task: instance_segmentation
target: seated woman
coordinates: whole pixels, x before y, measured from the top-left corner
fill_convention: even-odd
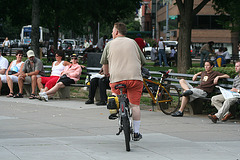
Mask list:
[[[22,70],[24,63],[22,60],[23,55],[23,51],[18,50],[16,53],[16,60],[13,60],[10,64],[10,65],[7,70],[6,73],[6,75],[2,75],[1,80],[3,81],[1,82],[7,83],[10,90],[10,93],[6,96],[8,97],[12,97],[14,96],[13,87],[13,83],[17,83],[18,81],[18,77],[20,73],[20,70]]]
[[[65,67],[66,66],[70,65],[71,63],[67,61],[62,61],[63,56],[64,56],[62,52],[58,52],[57,50],[55,57],[56,61],[55,60],[52,64],[52,71],[50,77],[40,77],[37,79],[37,83],[38,87],[41,92],[45,92],[50,89],[56,84],[58,80],[61,75],[61,74]],[[44,90],[43,88],[43,83],[45,86]]]
[[[39,94],[40,98],[46,101],[48,101],[48,96],[53,96],[60,88],[64,88],[66,86],[70,86],[70,84],[74,84],[75,83],[80,79],[81,71],[82,71],[81,67],[77,62],[78,59],[76,54],[73,54],[71,57],[71,61],[72,63],[64,68],[63,73],[62,71],[61,76],[54,87],[49,90],[45,92],[40,92]]]

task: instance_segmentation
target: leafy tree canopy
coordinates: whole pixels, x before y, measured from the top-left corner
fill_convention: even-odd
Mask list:
[[[240,29],[240,20],[239,22],[240,16],[240,12],[238,10],[240,7],[240,5],[239,0],[213,0],[214,4],[214,8],[217,12],[217,13],[222,15],[222,19],[221,24],[222,24],[227,28],[231,29],[231,30],[235,31]],[[227,16],[225,15],[231,15],[230,18]]]

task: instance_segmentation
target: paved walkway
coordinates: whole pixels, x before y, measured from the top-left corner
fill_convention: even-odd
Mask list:
[[[186,116],[179,118],[171,117],[159,112],[142,111],[141,133],[143,134],[143,139],[138,142],[131,142],[131,151],[126,153],[123,134],[116,136],[117,128],[117,121],[111,121],[107,119],[108,115],[108,111],[105,106],[101,107],[94,105],[85,105],[83,101],[67,100],[51,100],[48,102],[43,102],[36,100],[7,98],[0,95],[0,160],[118,160],[122,159],[141,160],[211,160],[215,159],[222,160],[235,160],[240,159],[240,126],[239,122],[233,120],[223,123],[213,124],[207,117],[202,115],[194,116]]]

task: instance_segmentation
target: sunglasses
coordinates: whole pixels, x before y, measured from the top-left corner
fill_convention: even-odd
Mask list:
[[[22,54],[18,54],[18,56],[22,57],[23,55]]]
[[[70,58],[76,60],[78,59],[76,58]]]

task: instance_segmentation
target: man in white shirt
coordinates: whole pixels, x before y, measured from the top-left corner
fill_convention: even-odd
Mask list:
[[[159,55],[159,64],[161,68],[162,66],[162,57],[164,62],[165,67],[169,67],[169,65],[168,65],[165,51],[165,43],[163,41],[163,37],[160,37],[160,40],[158,44],[159,46],[159,53],[158,51]]]
[[[10,40],[9,42],[8,38],[7,36],[2,45],[3,49],[4,48],[3,52],[5,53],[8,52],[8,48],[10,47]]]
[[[0,89],[2,85],[2,76],[5,76],[5,73],[8,67],[9,62],[8,61],[6,58],[1,55],[1,51],[0,54]],[[1,91],[0,94],[1,96]],[[6,77],[5,78],[6,80]]]
[[[7,59],[1,55],[1,51],[0,53],[0,75],[4,75],[6,70],[7,70],[8,66],[9,63]]]

